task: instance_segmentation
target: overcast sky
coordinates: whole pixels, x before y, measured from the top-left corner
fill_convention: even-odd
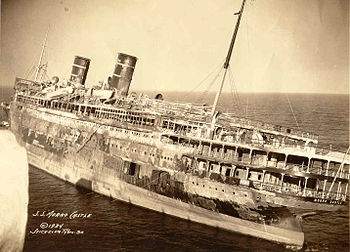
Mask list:
[[[15,76],[25,77],[32,66],[37,64],[47,28],[50,24],[50,29],[44,62],[48,62],[48,75],[69,78],[74,55],[86,56],[92,60],[87,80],[87,85],[94,85],[113,73],[117,52],[124,52],[138,57],[131,90],[155,90],[166,91],[171,90],[188,91],[193,90],[197,91],[206,90],[210,82],[218,71],[226,55],[237,16],[232,15],[240,9],[241,0],[68,0],[2,0],[1,13],[1,86],[12,86]],[[349,90],[349,0],[247,0],[247,2],[230,65],[238,91],[247,92],[295,92],[340,93],[347,94]],[[213,73],[205,83],[199,84],[209,73]],[[223,91],[228,91],[232,88],[227,84]],[[220,85],[218,80],[214,87]]]

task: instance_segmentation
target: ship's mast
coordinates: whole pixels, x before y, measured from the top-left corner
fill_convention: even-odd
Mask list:
[[[216,95],[214,103],[212,108],[211,115],[212,119],[214,117],[218,101],[221,94],[224,83],[228,69],[230,60],[232,54],[233,48],[235,42],[239,27],[244,8],[245,2],[247,0],[243,0],[240,11],[237,13],[234,14],[239,16],[238,17],[235,28],[232,38],[231,42],[226,58],[224,65],[224,73],[222,81],[219,89]]]
[[[42,60],[46,45],[49,29],[49,27],[46,33],[45,39],[42,49],[38,64],[38,67],[37,65],[36,70],[34,80],[36,83],[38,76],[41,66]]]

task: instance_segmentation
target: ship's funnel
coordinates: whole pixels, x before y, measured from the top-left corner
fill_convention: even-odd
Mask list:
[[[122,53],[118,53],[117,61],[113,75],[110,82],[110,86],[119,90],[121,94],[126,96],[128,93],[129,88],[132,78],[137,59],[136,57],[132,56]]]
[[[75,56],[74,62],[73,64],[71,76],[69,80],[84,85],[87,75],[90,63],[90,59],[78,56]]]

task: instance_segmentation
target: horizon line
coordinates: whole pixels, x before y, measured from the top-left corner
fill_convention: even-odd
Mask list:
[[[350,91],[347,93],[339,93],[341,92],[335,93],[320,92],[306,91],[300,92],[286,91],[282,92],[266,91],[238,91],[234,93],[245,94],[301,94],[301,95],[305,94],[326,95],[346,95],[350,96]],[[134,92],[139,92],[144,93],[148,92],[163,93],[161,92],[166,93],[170,92],[175,93],[175,92],[180,93],[201,93],[216,94],[216,91],[211,91],[205,92],[207,91],[179,90],[155,90],[139,89],[131,90],[133,89],[129,90],[129,93]],[[2,89],[13,89],[14,87],[15,86],[11,86],[5,85],[6,86],[0,85],[1,90]],[[230,94],[233,92],[224,91],[220,94]]]
[[[234,93],[249,94],[318,94],[342,95],[350,95],[350,92],[346,93],[340,93],[342,92],[337,93],[317,92],[308,91],[300,92],[286,91],[282,92],[264,91],[238,91]],[[167,91],[163,90],[164,91],[156,90],[150,90],[138,89],[134,89],[136,90],[131,90],[131,92],[156,92],[160,93],[165,92],[194,93],[203,93],[216,94],[216,91],[208,91],[210,92],[202,91],[194,91],[188,90],[190,91],[182,90],[171,90]],[[230,94],[233,92],[224,91],[220,94]]]

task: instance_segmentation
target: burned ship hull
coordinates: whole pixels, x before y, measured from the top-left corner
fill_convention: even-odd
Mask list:
[[[160,212],[212,226],[290,245],[301,247],[304,240],[304,235],[301,231],[298,223],[279,223],[268,225],[269,220],[262,219],[257,210],[265,205],[259,203],[256,199],[256,195],[251,191],[197,176],[185,172],[183,165],[177,159],[181,157],[181,151],[164,146],[159,146],[158,136],[149,128],[153,126],[145,126],[143,130],[120,128],[115,125],[77,117],[69,113],[48,109],[24,107],[12,102],[11,107],[11,128],[23,142],[28,152],[28,160],[30,164],[71,183],[83,187],[110,197]],[[178,168],[168,168],[174,166]]]
[[[73,80],[65,84],[43,83],[17,78],[15,85],[15,96],[10,106],[11,130],[16,134],[28,151],[28,160],[30,164],[71,183],[108,196],[146,208],[208,225],[298,247],[302,247],[304,236],[297,216],[313,211],[335,211],[346,202],[349,173],[349,162],[342,153],[332,153],[320,154],[312,144],[317,144],[317,138],[306,133],[264,123],[249,121],[226,114],[212,118],[204,106],[172,103],[143,96],[127,95],[136,58],[121,53],[113,78],[108,82],[109,88],[87,89],[84,85],[85,78],[75,74]],[[82,67],[79,75],[87,77]]]
[[[217,113],[216,108],[225,79],[245,2],[243,1],[230,46],[223,68],[223,78],[210,113],[207,106],[163,101],[160,94],[154,100],[144,95],[128,94],[129,89],[137,58],[120,52],[113,74],[106,83],[89,89],[84,86],[91,60],[79,56],[75,58],[70,81],[58,84],[58,78],[53,82],[39,82],[16,78],[15,95],[10,107],[11,128],[27,149],[29,163],[51,174],[69,182],[107,196],[160,212],[212,226],[302,248],[304,237],[297,215],[315,211],[335,211],[346,202],[350,172],[350,161],[348,153],[321,150],[317,148],[318,137],[309,133],[276,125],[239,118],[229,113]]]
[[[75,68],[77,62],[85,66],[88,59],[80,57],[75,61],[71,81],[65,84],[53,83],[43,83],[17,78],[15,85],[15,96],[10,105],[11,130],[16,134],[28,151],[28,162],[34,166],[71,183],[107,196],[160,212],[212,226],[298,247],[303,246],[304,236],[297,216],[314,211],[335,211],[346,201],[349,173],[349,162],[342,153],[332,153],[320,154],[312,144],[317,144],[317,138],[307,133],[259,122],[249,121],[226,114],[211,117],[205,106],[173,103],[144,96],[127,95],[136,58],[120,53],[113,76],[105,87],[87,89],[84,85],[87,67]]]

